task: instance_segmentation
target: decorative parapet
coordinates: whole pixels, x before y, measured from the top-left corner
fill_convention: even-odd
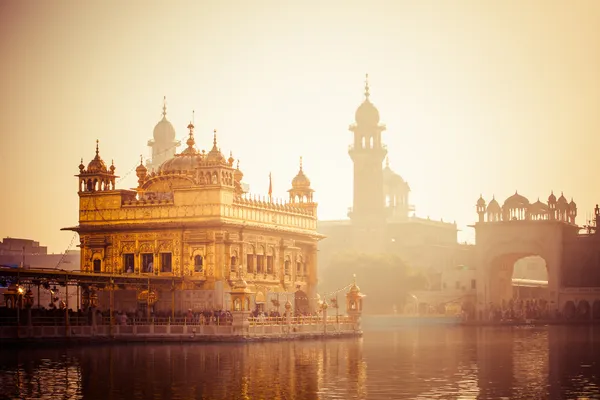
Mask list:
[[[121,223],[134,224],[169,222],[197,222],[202,220],[218,218],[243,222],[250,222],[289,228],[308,230],[316,230],[316,218],[303,210],[292,206],[288,204],[280,205],[242,199],[236,199],[233,204],[220,204],[176,205],[170,200],[147,200],[129,201],[120,208],[103,208],[103,202],[98,202],[96,207],[80,210],[80,224],[90,224],[111,222],[117,224]]]

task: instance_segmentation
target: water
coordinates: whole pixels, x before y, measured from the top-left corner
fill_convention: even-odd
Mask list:
[[[449,326],[425,326],[366,332],[362,339],[235,344],[101,345],[69,348],[60,346],[31,349],[9,349],[5,346],[0,352],[0,398],[20,399],[284,399],[569,399],[600,398],[600,329],[592,327],[528,327],[484,328]]]

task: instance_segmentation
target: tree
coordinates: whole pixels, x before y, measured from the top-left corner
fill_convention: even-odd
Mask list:
[[[415,273],[399,255],[386,253],[370,254],[358,252],[343,252],[334,254],[326,265],[321,268],[321,278],[319,284],[319,292],[324,293],[336,292],[352,282],[353,274],[357,275],[357,283],[361,290],[367,297],[364,303],[365,312],[374,314],[391,313],[395,305],[398,310],[403,309],[409,291],[426,289],[428,285],[427,278],[422,274]],[[337,293],[345,295],[346,291]]]

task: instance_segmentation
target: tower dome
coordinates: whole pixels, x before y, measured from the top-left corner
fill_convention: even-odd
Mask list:
[[[153,137],[155,141],[160,142],[170,142],[174,141],[176,137],[176,133],[174,128],[172,124],[166,118],[166,99],[165,97],[163,107],[163,117],[156,125],[153,132]]]
[[[95,159],[92,159],[88,165],[87,170],[88,173],[100,173],[98,172],[107,173],[107,169],[106,165],[102,159],[99,155],[99,142],[97,139],[96,144],[96,154],[94,158]]]
[[[311,183],[308,177],[304,174],[302,164],[302,157],[300,157],[300,166],[298,174],[293,178],[292,183],[292,188],[296,189],[309,188],[310,188]]]
[[[189,146],[179,154],[161,164],[158,171],[164,173],[181,171],[192,172],[196,167],[203,156],[203,155],[198,152],[195,147],[195,141],[193,135],[194,126],[191,122],[188,126],[189,132],[189,137],[186,143]]]
[[[365,99],[355,112],[355,120],[357,125],[374,126],[378,125],[380,120],[379,110],[370,102],[369,98],[370,96],[368,80],[368,75],[367,73],[365,84]]]

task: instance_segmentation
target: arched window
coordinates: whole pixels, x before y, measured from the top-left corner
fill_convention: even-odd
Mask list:
[[[230,264],[230,268],[231,272],[236,272],[237,265],[238,263],[236,255],[232,255],[231,257]]]
[[[202,255],[196,255],[194,258],[194,272],[198,273],[202,273],[203,271],[203,259]]]

